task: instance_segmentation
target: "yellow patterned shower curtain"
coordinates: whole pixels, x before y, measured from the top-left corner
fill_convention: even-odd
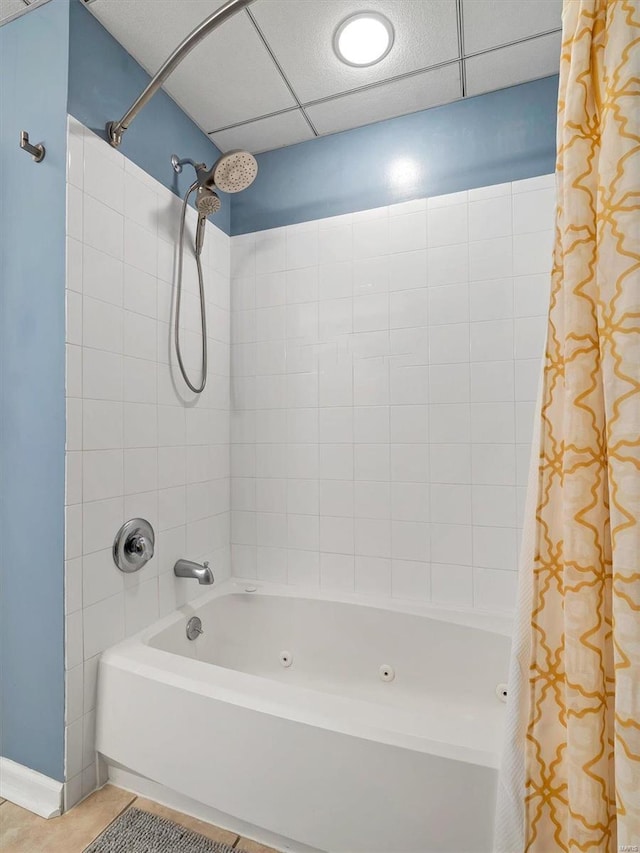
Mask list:
[[[541,445],[532,602],[528,724],[525,757],[525,850],[534,853],[640,850],[640,0],[564,0],[558,121],[558,200],[551,301],[542,395]]]

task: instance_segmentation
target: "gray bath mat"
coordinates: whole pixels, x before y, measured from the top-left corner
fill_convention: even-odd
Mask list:
[[[210,840],[169,820],[136,808],[130,808],[112,823],[104,833],[85,849],[85,853],[242,853],[242,850],[234,849],[225,844]]]

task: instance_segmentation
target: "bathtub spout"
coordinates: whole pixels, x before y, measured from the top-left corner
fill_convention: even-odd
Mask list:
[[[207,560],[201,565],[195,562],[183,559],[179,559],[174,566],[174,573],[176,577],[197,579],[199,584],[206,585],[210,585],[214,583],[214,577]]]

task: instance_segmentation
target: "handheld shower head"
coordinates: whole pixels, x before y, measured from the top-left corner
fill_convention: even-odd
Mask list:
[[[252,184],[256,177],[258,170],[258,164],[254,157],[248,152],[240,150],[233,150],[221,156],[209,172],[208,179],[213,181],[216,187],[226,193],[234,193],[242,191]]]
[[[217,212],[221,207],[221,201],[217,194],[205,186],[199,186],[197,191],[195,203],[196,209],[201,217],[207,217]]]

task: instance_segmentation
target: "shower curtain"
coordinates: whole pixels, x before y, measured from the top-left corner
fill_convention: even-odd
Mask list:
[[[499,853],[640,850],[640,0],[564,0],[558,122],[556,235],[547,340],[541,393],[535,509],[528,509],[521,562],[521,590],[511,671],[511,701],[508,707],[507,735],[498,795],[495,850]]]

